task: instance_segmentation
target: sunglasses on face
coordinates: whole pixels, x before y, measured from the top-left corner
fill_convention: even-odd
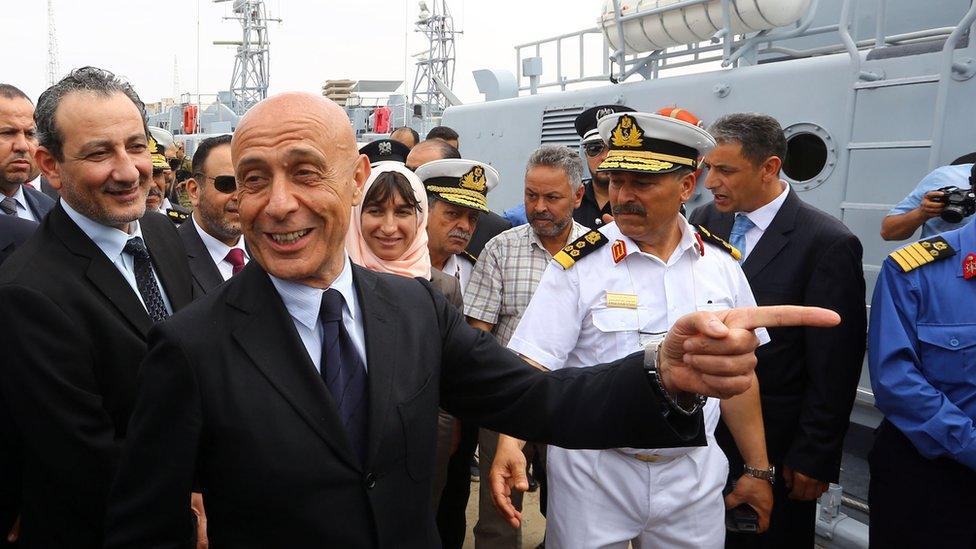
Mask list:
[[[208,180],[212,180],[214,188],[219,192],[227,194],[235,192],[237,189],[237,184],[235,176],[231,175],[222,175],[214,177],[207,176],[203,174],[198,174],[196,175]]]
[[[590,157],[595,157],[603,153],[606,149],[606,144],[602,142],[594,142],[583,145],[584,150],[586,155]]]

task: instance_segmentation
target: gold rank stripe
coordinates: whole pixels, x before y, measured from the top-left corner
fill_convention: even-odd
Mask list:
[[[562,250],[556,253],[553,257],[553,259],[562,266],[564,270],[568,269],[575,264],[575,259],[570,256],[567,252]]]
[[[935,259],[929,254],[927,250],[918,243],[914,243],[892,253],[891,256],[902,269],[906,273],[923,265],[931,262]]]
[[[614,149],[609,152],[608,157],[629,157],[628,160],[635,158],[669,162],[685,165],[691,167],[695,167],[697,161],[686,157],[682,157],[649,151],[622,149]]]

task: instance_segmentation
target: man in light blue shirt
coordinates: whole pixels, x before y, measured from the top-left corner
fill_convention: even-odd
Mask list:
[[[949,186],[954,186],[965,189],[971,187],[970,178],[974,164],[968,164],[942,166],[931,172],[920,181],[914,190],[893,208],[889,212],[882,223],[881,237],[890,241],[906,240],[921,226],[921,239],[958,228],[965,223],[950,223],[939,217],[946,204],[935,201],[943,195],[938,189]]]

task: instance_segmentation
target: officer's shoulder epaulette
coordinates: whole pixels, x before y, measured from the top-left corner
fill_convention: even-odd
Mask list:
[[[728,242],[707,230],[704,226],[698,225],[694,227],[704,241],[714,245],[724,250],[738,262],[741,258],[741,252]]]
[[[470,260],[472,263],[476,263],[478,258],[466,250],[464,250],[461,252],[463,256]]]
[[[190,213],[170,208],[166,210],[167,217],[177,225],[182,223],[190,217]]]
[[[950,257],[956,254],[956,250],[941,236],[936,236],[910,244],[891,253],[889,257],[906,273],[927,264]]]
[[[578,261],[610,241],[601,233],[595,230],[591,230],[563,248],[553,256],[553,259],[559,263],[565,270],[570,268]]]

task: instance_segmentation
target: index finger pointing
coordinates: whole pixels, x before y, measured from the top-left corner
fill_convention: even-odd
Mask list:
[[[780,306],[769,306],[734,309],[726,320],[726,324],[731,328],[738,328],[751,330],[761,327],[801,326],[816,327],[833,327],[840,323],[840,316],[835,312],[825,308],[785,305]]]

